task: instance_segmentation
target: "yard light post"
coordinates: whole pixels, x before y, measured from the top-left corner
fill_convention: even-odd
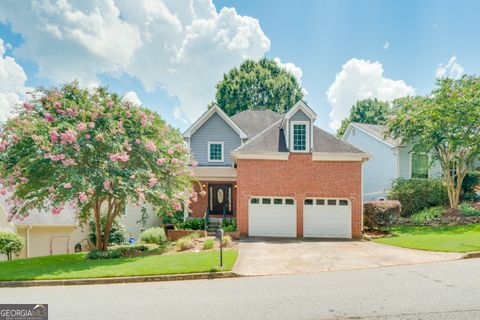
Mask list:
[[[220,245],[220,267],[223,267],[223,253],[222,246],[223,236],[224,232],[223,229],[217,229],[216,232],[216,237],[219,241]]]

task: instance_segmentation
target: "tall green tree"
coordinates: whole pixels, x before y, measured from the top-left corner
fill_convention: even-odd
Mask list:
[[[386,124],[388,115],[390,114],[391,110],[389,103],[381,101],[375,98],[376,99],[368,99],[360,100],[355,103],[350,110],[350,113],[348,117],[342,120],[340,128],[336,132],[337,137],[342,137],[346,130],[348,126],[351,122],[356,122],[368,124],[377,124],[381,125]]]
[[[105,88],[88,89],[79,87],[77,83],[70,83],[57,88],[38,91],[34,100],[18,108],[17,116],[4,123],[0,130],[0,182],[3,187],[2,193],[9,193],[9,218],[27,216],[31,210],[38,209],[60,215],[66,205],[77,209],[80,216],[85,219],[92,215],[95,223],[97,249],[107,250],[110,229],[116,218],[127,203],[139,204],[145,214],[147,203],[162,212],[172,212],[181,208],[181,203],[190,196],[191,184],[190,155],[179,132],[171,128],[154,111],[133,105]],[[105,213],[105,227],[101,227],[101,211]]]
[[[280,113],[286,112],[291,107],[298,101],[303,99],[303,94],[302,89],[295,77],[289,72],[282,68],[272,59],[264,58],[258,61],[250,60],[244,61],[238,68],[236,67],[224,74],[223,78],[216,86],[216,104],[230,116],[243,111],[251,109],[256,110],[264,110],[268,109]]]
[[[437,87],[429,96],[404,98],[394,101],[394,115],[388,120],[389,132],[396,138],[400,138],[405,142],[413,142],[413,152],[431,152],[440,163],[442,168],[444,180],[447,186],[449,201],[452,209],[457,209],[463,180],[468,171],[472,166],[474,162],[480,155],[480,77],[466,75],[458,80],[447,78],[437,80]]]

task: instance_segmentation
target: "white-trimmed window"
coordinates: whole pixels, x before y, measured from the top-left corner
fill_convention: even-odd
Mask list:
[[[223,162],[224,160],[224,146],[223,142],[208,142],[208,161],[211,162]]]
[[[411,178],[420,178],[427,179],[429,176],[429,158],[428,154],[422,153],[411,153]]]
[[[309,123],[308,121],[291,121],[291,151],[296,152],[308,152],[310,143],[309,139],[310,134]]]

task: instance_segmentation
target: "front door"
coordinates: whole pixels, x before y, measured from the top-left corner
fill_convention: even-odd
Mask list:
[[[225,214],[230,215],[232,212],[232,184],[210,184],[209,187],[209,200],[210,214],[223,214],[225,211]]]

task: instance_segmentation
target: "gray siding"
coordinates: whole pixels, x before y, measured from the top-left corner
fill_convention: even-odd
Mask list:
[[[368,161],[363,163],[362,167],[363,181],[363,198],[367,201],[385,198],[385,193],[390,187],[393,180],[397,178],[397,156],[392,148],[362,131],[355,128],[352,128],[351,132],[343,139],[356,147],[368,153],[372,156]]]
[[[241,145],[241,140],[239,134],[235,131],[216,113],[215,113],[190,137],[190,144],[191,152],[200,166],[230,166],[232,162],[230,153],[235,149]],[[208,142],[224,142],[224,162],[208,162]]]
[[[309,130],[310,134],[310,139],[312,138],[311,135],[311,120],[302,110],[298,110],[290,119],[288,123],[289,126],[288,137],[286,137],[289,141],[289,149],[292,150],[292,146],[293,142],[291,140],[291,132],[292,128],[290,124],[291,121],[308,121],[309,123],[307,130]]]

